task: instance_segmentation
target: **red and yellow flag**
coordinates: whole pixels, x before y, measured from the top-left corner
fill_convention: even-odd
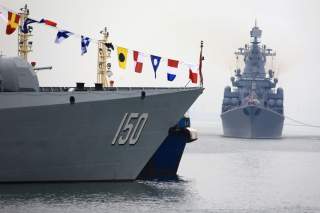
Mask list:
[[[9,11],[8,14],[8,22],[6,30],[6,34],[10,35],[11,34],[18,28],[19,24],[20,15],[13,13]]]

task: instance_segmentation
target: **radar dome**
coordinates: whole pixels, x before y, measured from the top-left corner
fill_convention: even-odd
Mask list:
[[[39,82],[37,77],[31,65],[21,58],[19,57],[0,57],[0,89],[2,88],[3,91],[13,92],[22,91],[39,91]]]

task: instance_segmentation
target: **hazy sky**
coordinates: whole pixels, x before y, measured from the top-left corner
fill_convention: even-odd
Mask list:
[[[218,1],[214,0],[182,0],[176,1],[170,0],[154,1],[150,0],[122,1],[115,0],[109,1],[93,0],[87,1],[83,0],[75,1],[57,0],[53,1],[37,0],[2,0],[0,4],[16,10],[28,2],[31,12],[31,16],[38,19],[47,18],[56,21],[61,28],[98,39],[100,30],[105,26],[109,27],[112,42],[125,47],[170,58],[183,60],[192,63],[198,63],[200,41],[204,39],[205,45],[204,50],[205,60],[203,68],[205,80],[204,85],[206,89],[204,93],[191,109],[191,113],[193,121],[207,121],[220,122],[220,113],[224,87],[230,84],[230,77],[235,66],[234,51],[250,41],[249,32],[257,18],[259,27],[263,30],[262,42],[277,52],[274,68],[279,78],[279,86],[283,87],[285,92],[285,114],[296,119],[320,125],[320,92],[319,88],[320,70],[320,0],[271,0],[267,1],[249,0],[243,0],[239,1],[231,0]],[[80,40],[76,38],[71,38],[58,45],[53,43],[57,32],[42,26],[37,26],[34,30],[34,53],[30,54],[30,59],[37,62],[39,66],[51,65],[55,68],[51,71],[43,71],[38,74],[41,86],[74,85],[76,81],[82,81],[92,86],[96,79],[96,69],[97,55],[96,44],[91,44],[88,54],[80,56]],[[119,69],[115,59],[113,65],[114,79],[117,86],[185,86],[187,79],[187,69],[181,69],[179,77],[174,84],[165,81],[165,75],[157,80],[153,80],[153,71],[148,57],[144,62],[144,73],[140,75],[134,74],[132,66],[132,60],[129,60],[128,69],[124,71]],[[5,35],[5,24],[0,20],[0,49],[4,55],[13,56],[17,54],[17,34],[10,36]],[[165,73],[165,63],[158,69]]]

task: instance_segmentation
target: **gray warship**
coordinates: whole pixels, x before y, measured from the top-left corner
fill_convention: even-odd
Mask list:
[[[171,127],[175,126],[180,119],[203,91],[203,87],[161,88],[144,88],[112,87],[107,78],[111,66],[107,61],[110,50],[107,44],[108,32],[102,32],[104,37],[98,44],[98,83],[93,87],[85,87],[84,83],[79,83],[74,87],[41,87],[35,71],[41,69],[27,62],[27,54],[30,50],[28,39],[30,33],[22,33],[19,28],[19,57],[0,57],[0,182],[40,182],[73,181],[114,181],[135,180],[165,140]],[[27,13],[26,9],[21,15],[25,20]]]
[[[274,72],[271,68],[266,74],[265,66],[268,57],[273,57],[276,55],[274,51],[261,44],[260,40],[262,33],[256,23],[250,33],[252,39],[251,44],[239,49],[236,53],[237,58],[243,56],[245,65],[242,73],[238,67],[235,71],[235,76],[231,76],[232,88],[229,86],[225,87],[221,116],[224,136],[230,137],[249,138],[280,138],[282,135],[284,116],[283,102],[284,96],[283,88],[277,87],[278,79],[274,77]]]

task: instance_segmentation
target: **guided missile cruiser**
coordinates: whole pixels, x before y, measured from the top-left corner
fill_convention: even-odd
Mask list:
[[[252,39],[251,44],[239,49],[236,53],[237,58],[242,55],[245,65],[243,70],[239,69],[235,69],[235,76],[231,77],[232,87],[228,86],[225,88],[221,116],[224,136],[230,137],[249,138],[281,138],[284,120],[284,111],[283,107],[284,93],[282,88],[277,87],[278,79],[274,77],[274,71],[270,69],[266,74],[265,65],[268,57],[273,57],[277,54],[270,49],[260,43],[262,32],[256,24],[250,33]]]

